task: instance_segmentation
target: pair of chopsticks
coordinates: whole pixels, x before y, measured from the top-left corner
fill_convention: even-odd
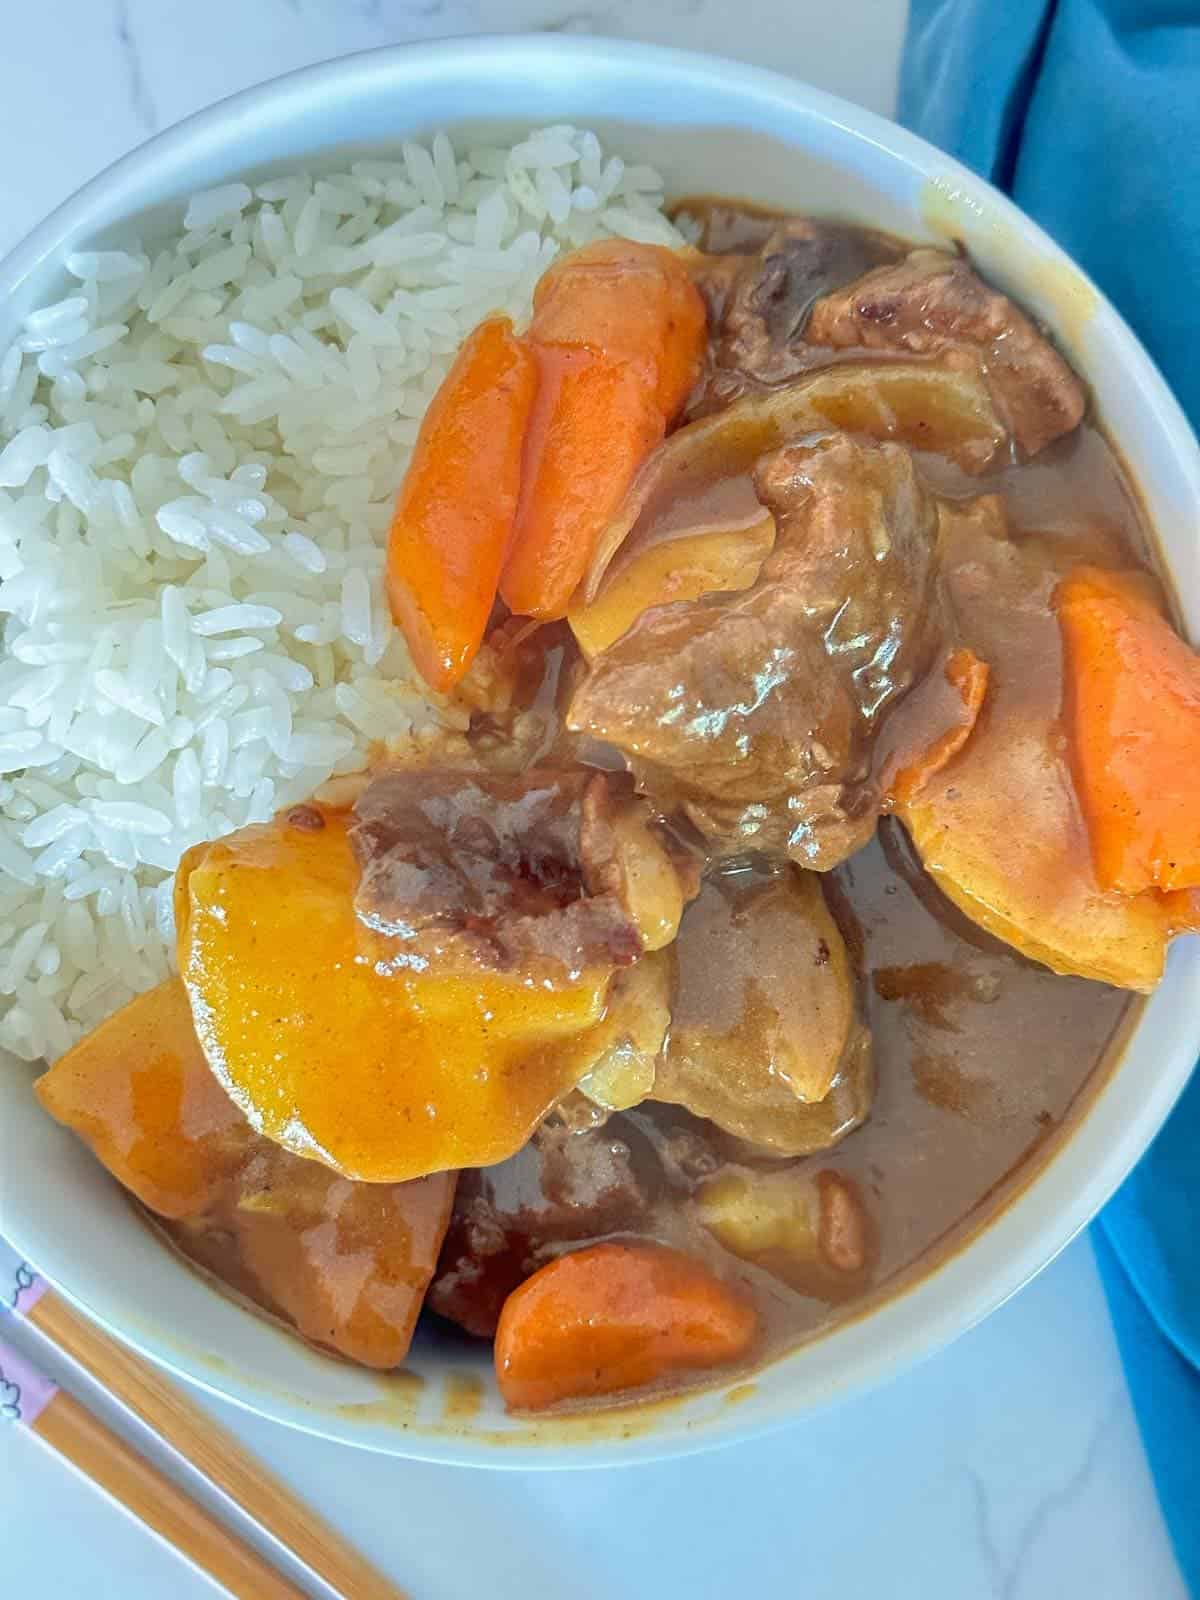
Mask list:
[[[240,1445],[238,1441],[146,1363],[82,1318],[24,1263],[2,1306],[84,1371],[282,1547],[344,1600],[404,1600],[400,1592]],[[0,1418],[24,1427],[239,1600],[307,1600],[300,1588],[92,1414],[75,1397],[44,1376],[22,1353],[0,1338]]]

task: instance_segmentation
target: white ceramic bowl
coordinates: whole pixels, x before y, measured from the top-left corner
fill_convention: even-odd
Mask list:
[[[502,135],[542,122],[569,121],[597,128],[625,155],[664,170],[670,192],[720,192],[878,227],[921,240],[962,239],[985,272],[1048,322],[1088,381],[1142,491],[1193,632],[1200,629],[1200,456],[1186,421],[1147,356],[1119,317],[1051,241],[990,187],[929,146],[877,117],[779,76],[712,59],[624,43],[540,37],[466,40],[373,52],[304,71],[229,99],[156,138],[84,187],[0,265],[0,349],[25,310],[58,294],[65,252],[177,220],[188,192],[251,173],[471,123]],[[271,1418],[361,1446],[436,1460],[506,1466],[601,1464],[681,1452],[769,1429],[896,1371],[963,1333],[1044,1266],[1099,1209],[1141,1154],[1183,1087],[1200,1045],[1200,939],[1177,941],[1162,985],[1146,1007],[1122,1060],[1072,1135],[1005,1211],[934,1273],[872,1313],[802,1348],[734,1389],[582,1422],[526,1423],[504,1416],[486,1360],[418,1346],[408,1364],[416,1377],[383,1378],[322,1358],[213,1290],[176,1260],[149,1232],[82,1145],[42,1114],[29,1091],[29,1069],[0,1070],[0,1229],[79,1306],[120,1337],[179,1374]]]

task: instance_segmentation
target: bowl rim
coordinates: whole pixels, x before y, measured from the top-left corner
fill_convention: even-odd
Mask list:
[[[760,1414],[751,1406],[733,1408],[698,1423],[670,1424],[640,1436],[577,1443],[496,1444],[415,1424],[383,1437],[319,1412],[315,1416],[266,1395],[236,1373],[209,1378],[166,1343],[122,1327],[119,1320],[58,1280],[51,1259],[42,1268],[66,1297],[111,1333],[179,1377],[252,1412],[330,1439],[418,1459],[501,1468],[599,1466],[680,1455],[774,1431],[844,1396],[867,1389],[939,1350],[1003,1303],[1063,1249],[1111,1196],[1159,1129],[1190,1075],[1200,1041],[1200,973],[1183,973],[1194,1023],[1174,1017],[1159,1055],[1162,1066],[1122,1127],[1092,1148],[1086,1136],[1109,1086],[1097,1093],[1078,1125],[1007,1206],[954,1254],[860,1319],[881,1337],[844,1340],[836,1367]],[[474,72],[483,87],[495,75],[571,65],[587,73],[635,67],[697,94],[697,126],[720,126],[703,116],[705,90],[730,90],[757,108],[830,126],[902,163],[921,179],[947,179],[977,196],[1036,253],[1086,284],[1121,366],[1135,381],[1191,497],[1200,504],[1200,449],[1180,406],[1133,332],[1086,275],[1005,195],[921,138],[878,115],[781,73],[712,55],[625,40],[540,33],[485,35],[387,45],[317,63],[243,89],[171,125],[103,169],[57,207],[0,260],[0,297],[7,298],[56,265],[64,241],[143,208],[143,174],[157,161],[181,161],[227,144],[239,121],[249,126],[265,106],[278,116],[316,97],[345,95],[354,83],[407,84]],[[1095,1158],[1065,1186],[1053,1176],[1072,1149]],[[776,1372],[846,1329],[844,1325],[765,1368]],[[21,1225],[5,1221],[13,1243],[21,1249]],[[1177,947],[1167,969],[1185,967]]]

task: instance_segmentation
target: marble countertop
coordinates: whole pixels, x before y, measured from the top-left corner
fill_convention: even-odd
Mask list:
[[[215,1414],[418,1600],[450,1600],[485,1589],[492,1600],[573,1594],[584,1600],[633,1595],[712,1600],[735,1593],[894,1600],[1186,1600],[1151,1485],[1089,1245],[1083,1239],[982,1327],[890,1386],[763,1441],[677,1462],[611,1472],[487,1474],[368,1456],[293,1433],[208,1400]],[[79,183],[154,131],[227,94],[284,70],[386,42],[468,32],[555,29],[635,37],[723,53],[791,72],[886,113],[892,106],[904,0],[751,0],[735,8],[716,0],[204,0],[55,0],[39,5],[6,6],[0,148],[5,149],[0,254]],[[19,1430],[0,1430],[0,1595],[36,1594],[54,1600],[189,1600],[215,1591]]]

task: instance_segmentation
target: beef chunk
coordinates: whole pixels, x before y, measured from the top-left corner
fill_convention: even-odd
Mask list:
[[[638,1229],[648,1213],[653,1192],[662,1181],[658,1162],[648,1141],[620,1117],[599,1130],[574,1131],[558,1121],[547,1121],[517,1155],[498,1166],[464,1172],[436,1275],[426,1305],[478,1337],[492,1337],[507,1294],[565,1245]]]
[[[624,750],[642,786],[666,809],[680,808],[720,850],[777,849],[821,865],[831,865],[854,852],[872,833],[875,813],[846,775],[865,769],[852,708],[844,687],[805,628],[802,604],[789,590],[771,584],[732,599],[708,597],[693,603],[652,609],[598,661],[571,705],[571,724]]]
[[[811,445],[787,445],[761,462],[755,477],[759,495],[775,515],[778,530],[775,549],[764,565],[761,578],[795,591],[826,653],[852,687],[852,699],[861,718],[873,725],[891,702],[903,695],[927,666],[948,626],[938,581],[938,501],[920,484],[909,451],[894,444],[864,445],[842,434]]]
[[[355,909],[367,924],[401,941],[399,960],[421,969],[432,962],[556,974],[598,965],[625,966],[674,935],[688,885],[665,838],[655,833],[649,809],[621,791],[621,781],[598,773],[531,770],[520,776],[418,768],[385,772],[371,782],[356,802],[351,837],[362,868]]]
[[[641,786],[664,812],[680,808],[700,831],[726,851],[755,848],[788,854],[801,864],[825,871],[854,852],[872,835],[879,806],[878,786],[872,775],[872,742],[883,715],[927,671],[948,628],[936,578],[936,500],[918,482],[910,455],[896,444],[865,445],[839,434],[812,445],[788,445],[759,464],[757,491],[777,517],[776,545],[751,589],[650,609],[596,661],[571,702],[569,725],[624,752]]]
[[[1008,298],[987,286],[961,258],[930,249],[919,249],[900,263],[878,267],[845,289],[826,295],[814,304],[804,337],[813,344],[841,349],[860,348],[932,357],[981,370],[995,403],[1017,443],[1030,455],[1078,425],[1085,409],[1085,395],[1081,383],[1050,343]]]
[[[772,228],[756,255],[713,256],[700,271],[697,279],[708,300],[713,331],[708,373],[688,412],[692,417],[728,403],[746,390],[780,385],[821,363],[802,337],[814,304],[823,295],[859,277],[882,262],[896,259],[896,248],[881,235],[800,217],[786,220]]]

